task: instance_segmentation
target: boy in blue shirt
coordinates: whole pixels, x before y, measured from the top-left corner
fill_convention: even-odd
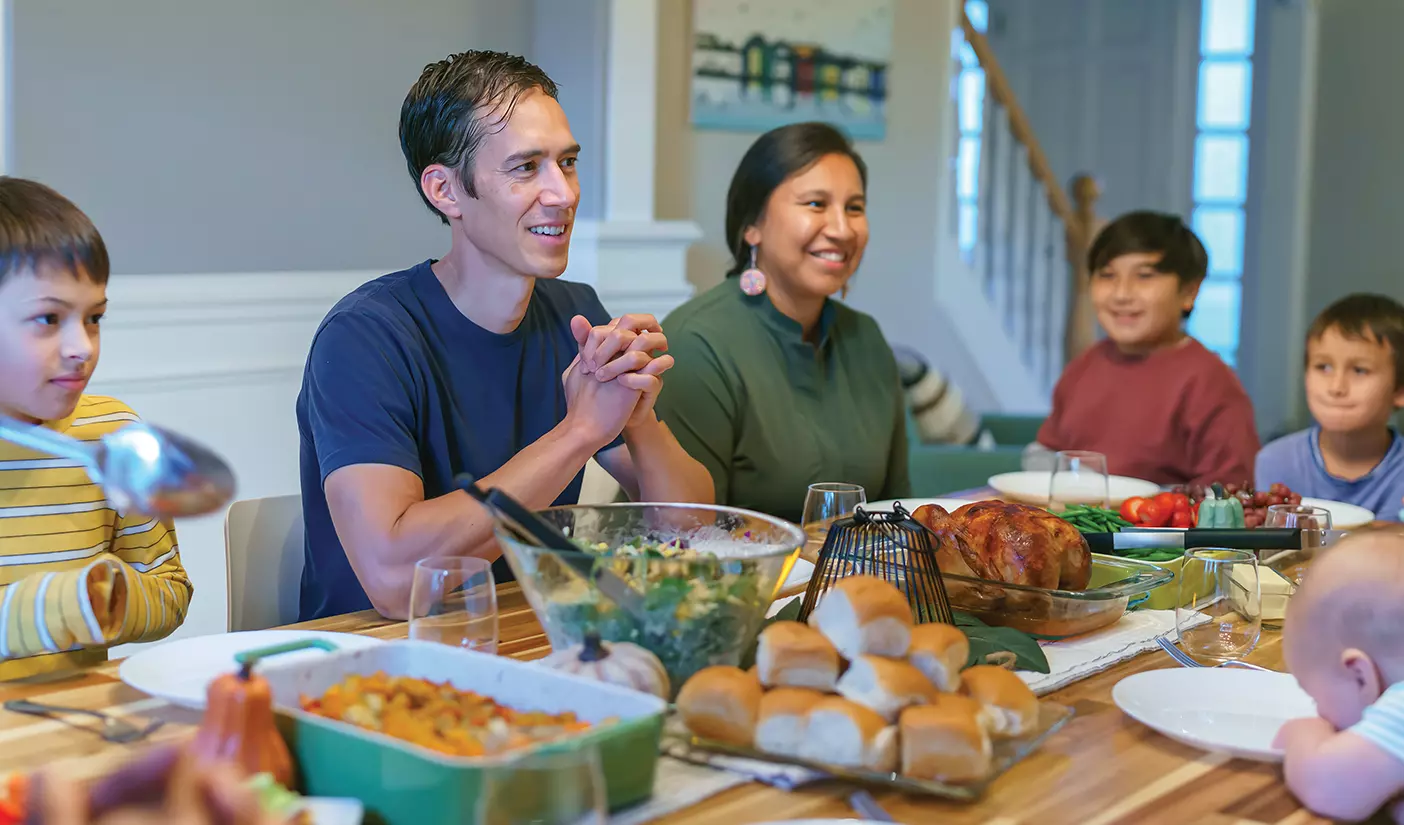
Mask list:
[[[1386,295],[1354,294],[1333,303],[1316,318],[1307,333],[1305,386],[1307,402],[1315,423],[1311,428],[1280,438],[1264,447],[1256,457],[1256,487],[1267,490],[1273,483],[1283,483],[1302,496],[1342,501],[1368,508],[1381,520],[1400,520],[1404,491],[1404,436],[1390,427],[1391,416],[1404,405],[1404,305]]]

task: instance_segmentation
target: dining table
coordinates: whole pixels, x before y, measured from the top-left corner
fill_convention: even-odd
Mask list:
[[[1036,751],[990,784],[979,801],[963,802],[877,790],[872,794],[897,822],[983,823],[991,825],[1074,823],[1081,825],[1200,823],[1207,825],[1298,825],[1324,821],[1307,812],[1284,786],[1280,765],[1241,760],[1179,744],[1124,715],[1112,701],[1112,686],[1133,673],[1178,666],[1160,650],[1139,655],[1044,697],[1074,709],[1075,717]],[[117,660],[83,670],[61,675],[0,684],[0,702],[20,698],[69,707],[94,709],[125,717],[164,720],[148,742],[178,741],[194,735],[201,713],[174,706],[122,683]],[[112,745],[85,729],[11,712],[0,712],[0,774],[56,766],[80,776],[102,775],[130,759],[141,745]],[[819,781],[788,792],[751,780],[655,821],[680,825],[855,817],[848,798],[853,789],[837,781]],[[499,654],[525,661],[549,654],[549,642],[517,583],[499,584]],[[408,637],[407,624],[366,611],[294,625],[287,628],[360,634],[391,641]],[[1267,629],[1246,661],[1278,670],[1283,668],[1281,633]]]

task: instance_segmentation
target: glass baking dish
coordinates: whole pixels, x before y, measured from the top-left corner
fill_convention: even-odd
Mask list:
[[[1104,556],[1093,556],[1088,589],[1078,591],[1038,588],[946,573],[942,575],[952,608],[971,614],[987,624],[1014,628],[1042,639],[1060,639],[1085,633],[1114,624],[1121,618],[1131,601],[1172,580],[1173,572],[1150,563]]]

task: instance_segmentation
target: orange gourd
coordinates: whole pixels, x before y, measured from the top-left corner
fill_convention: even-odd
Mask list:
[[[239,671],[218,677],[209,685],[207,707],[191,749],[194,758],[209,762],[232,762],[251,775],[268,772],[282,786],[292,788],[293,766],[288,749],[276,727],[273,714],[271,690],[266,680],[253,674],[251,662],[243,665]]]

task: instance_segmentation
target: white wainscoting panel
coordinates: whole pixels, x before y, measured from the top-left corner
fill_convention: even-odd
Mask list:
[[[104,324],[102,357],[90,392],[118,397],[147,419],[195,437],[222,453],[234,466],[240,499],[298,493],[298,438],[294,409],[308,346],[320,320],[340,298],[383,271],[355,271],[134,276],[114,275],[109,285],[110,311]],[[223,517],[222,513],[176,523],[180,550],[195,589],[189,615],[176,637],[223,632],[227,626]],[[125,655],[137,646],[123,646],[113,655]]]

